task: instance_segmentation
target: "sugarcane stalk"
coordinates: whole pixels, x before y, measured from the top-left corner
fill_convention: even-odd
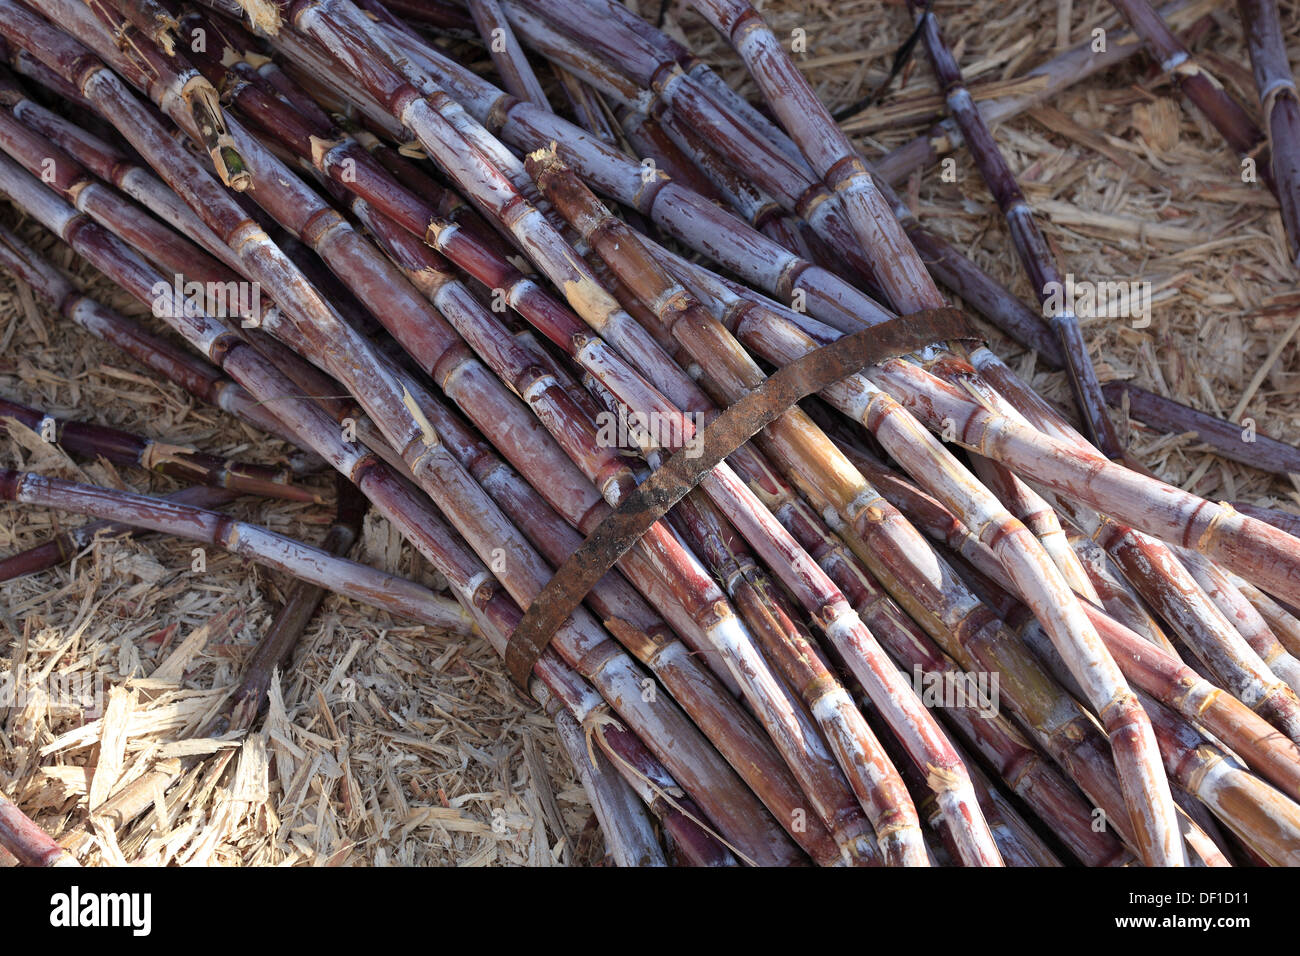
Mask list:
[[[259,164],[259,165],[263,165],[260,161]],[[439,369],[440,372],[443,370]],[[298,211],[302,211],[301,209]],[[553,459],[554,458],[550,459],[553,460]]]
[[[404,19],[413,21],[446,30],[459,30],[465,32],[472,32],[475,26],[462,5],[445,0],[386,0],[385,5]]]
[[[1071,308],[1053,300],[1052,291],[1064,288],[1064,281],[1055,258],[1006,160],[1002,154],[967,89],[959,65],[946,44],[935,13],[911,0],[908,7],[922,22],[922,36],[948,108],[959,127],[984,180],[1007,220],[1019,258],[1058,338],[1066,360],[1075,399],[1094,444],[1109,458],[1119,458],[1124,452],[1106,410],[1106,404],[1077,319]]]
[[[588,751],[585,734],[575,718],[556,702],[546,707],[551,710],[561,744],[575,770],[595,813],[606,842],[607,851],[618,867],[663,867],[666,862],[645,808],[634,791],[617,773],[606,757],[598,751]]]
[[[1273,866],[1300,866],[1300,806],[1249,772],[1234,758],[1203,738],[1192,726],[1162,705],[1147,698],[1144,705],[1152,719],[1171,777],[1210,809],[1218,820]]]
[[[0,397],[0,419],[13,418],[52,443],[59,445],[72,454],[90,458],[101,456],[114,463],[162,473],[181,481],[293,501],[321,503],[319,495],[305,488],[291,484],[291,475],[285,470],[206,455],[189,448],[159,442],[119,429],[55,417],[47,413]]]
[[[325,589],[301,580],[290,587],[267,632],[258,643],[246,665],[243,679],[230,697],[229,730],[249,730],[267,704],[267,693],[275,670],[287,661],[326,595]],[[368,502],[356,487],[339,476],[336,482],[338,497],[335,519],[327,531],[320,549],[340,557],[346,556],[360,536],[361,525]]]
[[[1300,662],[1281,645],[1263,616],[1238,588],[1226,573],[1200,555],[1183,549],[1179,553],[1185,566],[1202,590],[1237,630],[1273,673],[1280,677],[1294,692],[1300,682]]]
[[[104,521],[93,521],[68,531],[61,532],[42,544],[0,559],[0,583],[36,573],[70,562],[101,533],[110,536],[134,534],[135,529],[128,525]],[[167,499],[208,509],[216,509],[234,500],[238,495],[224,489],[205,486],[192,486],[168,495]]]
[[[10,51],[11,63],[14,71],[32,81],[55,92],[62,100],[90,110],[91,106],[74,85],[24,50]]]
[[[406,580],[333,555],[257,526],[232,520],[227,516],[174,501],[4,469],[0,471],[0,496],[6,500],[71,511],[197,541],[226,550],[327,589],[449,633],[468,633],[472,624],[459,605]]]
[[[1282,220],[1290,245],[1290,258],[1293,264],[1300,263],[1300,98],[1286,52],[1287,46],[1275,0],[1238,0],[1238,10],[1249,51],[1269,148],[1272,178],[1276,188]]]
[[[1069,537],[1070,543],[1078,556],[1097,595],[1096,601],[1114,618],[1172,654],[1178,656],[1173,644],[1131,585],[1119,571],[1104,550],[1085,535],[1075,534]]]
[[[475,23],[507,90],[512,94],[543,109],[551,109],[548,101],[534,72],[529,64],[499,3],[495,0],[468,0],[467,4]]]
[[[134,322],[77,291],[69,280],[33,252],[8,230],[0,226],[0,266],[22,279],[54,312],[67,318],[96,337],[117,347],[137,361],[207,403],[232,414],[266,432],[284,438],[286,429],[270,409],[253,400],[245,390],[191,354],[139,328]]]
[[[1289,653],[1295,656],[1300,654],[1300,621],[1292,611],[1248,583],[1232,576],[1231,582],[1262,616],[1277,639]]]
[[[1072,590],[1089,600],[1099,603],[1099,597],[1080,561],[1071,547],[1058,517],[1050,504],[1039,494],[1019,479],[1004,466],[979,456],[971,456],[971,470],[998,499],[1038,540]]]
[[[596,711],[585,720],[585,730],[606,757],[612,761],[628,784],[659,822],[674,856],[690,866],[707,867],[736,865],[736,856],[743,856],[710,828],[698,806],[675,783],[665,770],[635,737],[616,724],[609,723]]]
[[[636,672],[616,656],[605,656],[603,668],[590,674],[648,738],[658,741],[675,738],[679,746],[670,752],[659,745],[659,752],[671,766],[682,769],[714,819],[729,820],[732,836],[750,848],[749,858],[770,861],[786,858],[771,830],[754,840],[748,837],[765,826],[763,810],[750,798],[715,765],[709,765],[714,758],[674,708],[661,703],[651,712],[643,708]],[[444,526],[427,512],[416,521],[409,517],[417,501],[404,491],[396,503],[391,496],[399,490],[369,456],[340,443],[336,426],[328,419],[317,419],[310,427],[313,448],[329,448],[333,464],[357,480],[374,471],[378,486],[372,481],[363,487],[374,502],[377,494],[385,499],[387,517],[401,521],[400,528],[452,580],[458,581],[467,602],[479,595],[477,605],[495,615],[498,651],[504,650],[504,638],[521,616],[517,608],[489,586],[490,577],[476,561],[467,563],[464,552],[448,552],[448,540],[437,532]],[[74,217],[69,234],[99,265],[139,295],[152,285],[147,268],[124,248],[114,249],[114,255],[102,255],[105,247],[114,248],[107,234],[100,235],[92,222]],[[226,370],[238,369],[248,383],[267,372],[264,364],[216,328],[204,329],[196,316],[177,329],[193,338],[203,352],[220,358]],[[34,190],[24,203],[43,210],[47,223],[62,233],[70,223],[68,210],[59,210],[51,194],[36,195]],[[306,418],[302,425],[320,412],[314,407],[292,402]],[[439,494],[445,504],[464,517],[464,509],[448,494]],[[575,646],[565,639],[565,631],[556,645],[576,652]],[[513,536],[504,532],[493,539],[493,545]],[[270,394],[285,396],[284,386],[270,389]],[[583,660],[586,648],[572,657]],[[265,379],[259,379],[258,389],[266,388]]]
[[[1273,508],[1265,508],[1242,502],[1234,502],[1233,507],[1245,514],[1267,523],[1291,535],[1300,537],[1300,517],[1290,513]]]
[[[0,147],[79,209],[102,223],[112,222],[129,235],[132,245],[149,247],[153,253],[152,257],[162,268],[179,276],[187,271],[185,253],[173,239],[174,234],[161,223],[118,194],[116,190],[96,180],[80,163],[27,128],[9,113],[0,109]]]
[[[1116,30],[1106,27],[1106,50],[1097,52],[1091,37],[1026,73],[1025,80],[1041,78],[1042,86],[1029,93],[1011,95],[979,103],[978,108],[987,125],[991,128],[1037,106],[1056,100],[1065,89],[1090,77],[1111,70],[1144,49],[1142,40],[1129,30]],[[893,149],[872,164],[883,180],[895,186],[917,170],[930,166],[943,155],[960,147],[963,141],[956,123],[948,117],[904,145]],[[1214,7],[1211,3],[1174,2],[1158,8],[1161,18],[1176,26],[1186,26],[1205,16]]]
[[[157,0],[136,0],[123,10],[128,20],[169,56],[175,55],[176,50],[176,42],[179,24],[176,18]],[[91,6],[104,0],[89,0]]]
[[[1103,386],[1103,393],[1112,407],[1124,411],[1152,427],[1175,433],[1193,432],[1198,440],[1208,445],[1215,453],[1231,460],[1283,476],[1292,473],[1300,473],[1300,449],[1256,431],[1250,427],[1226,421],[1128,383],[1112,382]]]
[[[1005,857],[1015,854],[1016,862],[1009,865],[1028,867],[1062,867],[1063,863],[996,787],[976,768],[975,775],[980,787],[977,792],[983,797],[981,805],[986,815],[1000,822],[995,832],[1004,834],[998,842]]]
[[[76,859],[26,816],[18,806],[4,794],[0,792],[0,844],[17,858],[21,865],[38,867],[55,866],[78,866]]]

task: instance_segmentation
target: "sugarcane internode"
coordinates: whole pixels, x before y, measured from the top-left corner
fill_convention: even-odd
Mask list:
[[[1263,126],[1256,125],[1182,42],[1190,13],[1124,0],[1101,32],[1028,70],[1024,96],[974,96],[932,6],[910,4],[935,87],[929,133],[874,162],[835,120],[791,54],[807,52],[811,33],[776,34],[747,0],[690,0],[740,59],[759,105],[678,40],[611,0],[211,0],[184,9],[168,0],[0,0],[0,193],[65,251],[0,230],[0,264],[49,314],[121,350],[150,375],[302,452],[264,464],[207,453],[174,435],[129,432],[115,408],[71,415],[21,377],[0,403],[0,430],[16,443],[89,461],[114,477],[40,475],[40,462],[0,470],[7,516],[45,508],[94,518],[0,559],[0,579],[35,587],[106,532],[187,538],[197,574],[219,547],[295,579],[220,703],[185,731],[201,740],[282,721],[293,650],[330,593],[408,622],[407,632],[481,642],[505,664],[483,678],[540,706],[618,865],[1300,866],[1300,519],[1274,508],[1211,502],[1146,470],[1114,413],[1166,436],[1192,431],[1228,458],[1284,476],[1300,471],[1300,452],[1243,416],[1264,372],[1226,422],[1128,384],[1099,382],[1094,319],[1126,320],[1133,336],[1152,324],[1152,282],[1084,275],[1079,245],[1053,243],[1027,200],[994,126],[1027,108],[1052,132],[1082,128],[1045,100],[1145,49],[1226,142],[1229,160],[1257,163],[1294,241],[1300,108],[1274,1],[1240,0]],[[139,830],[224,786],[231,749],[165,760],[132,749],[131,779],[55,813],[0,797],[0,845],[25,865],[55,865],[165,843],[172,853],[213,831],[154,839]],[[964,147],[997,205],[1032,296],[1023,300],[944,238],[889,184]],[[26,663],[0,674],[0,707],[100,719],[105,680],[99,671],[35,672]],[[438,590],[348,557],[369,508],[437,572]],[[63,274],[64,252],[80,258],[153,314],[148,330]],[[1034,352],[1014,360],[947,300],[940,286]],[[495,804],[485,827],[495,848],[532,838]],[[1065,374],[1050,403],[1018,373],[1038,360]],[[182,486],[150,494],[124,490],[111,467]],[[326,503],[323,540],[285,524]],[[1131,905],[1175,906],[1184,894],[1130,893]],[[296,510],[247,518],[272,497]]]

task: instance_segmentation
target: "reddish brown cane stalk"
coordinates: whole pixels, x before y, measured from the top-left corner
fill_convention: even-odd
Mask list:
[[[227,730],[249,730],[267,704],[267,694],[276,668],[284,666],[327,593],[325,589],[304,581],[297,581],[289,589],[267,632],[258,643],[245,666],[244,677],[229,699],[230,711]],[[321,544],[321,550],[340,557],[346,556],[360,536],[362,522],[368,502],[357,488],[341,476],[336,479],[337,497],[336,515]]]
[[[225,549],[327,589],[447,632],[467,634],[471,625],[467,614],[456,604],[406,580],[335,556],[250,524],[235,521],[222,514],[167,500],[4,469],[0,471],[0,498],[45,507],[55,507],[194,540]]]
[[[1215,453],[1229,459],[1283,476],[1292,473],[1300,473],[1300,449],[1255,431],[1248,423],[1244,425],[1226,421],[1127,383],[1111,382],[1103,386],[1103,393],[1110,404],[1152,427],[1167,433],[1194,432],[1197,439],[1211,447]]]
[[[1287,46],[1275,0],[1238,0],[1238,10],[1246,37],[1269,146],[1272,177],[1277,193],[1283,222],[1290,244],[1292,264],[1300,263],[1300,98],[1287,55]]]
[[[0,792],[0,845],[12,853],[22,865],[38,867],[55,866],[78,866],[77,860],[24,814],[19,807],[4,794]]]
[[[1294,691],[1300,690],[1300,662],[1281,645],[1263,616],[1239,589],[1229,575],[1199,554],[1184,550],[1179,553],[1182,561],[1197,583],[1219,610],[1232,624],[1272,672],[1280,678]]]
[[[75,556],[92,543],[101,532],[108,536],[135,534],[135,529],[127,525],[104,521],[94,521],[56,535],[50,540],[27,550],[0,559],[0,583],[43,571],[72,561]],[[216,509],[234,500],[237,495],[223,489],[198,486],[183,489],[167,496],[167,499],[207,509]]]
[[[535,154],[528,159],[529,168],[543,190],[621,278],[635,289],[642,301],[655,310],[666,328],[670,329],[696,361],[705,362],[708,352],[724,349],[731,336],[652,263],[631,231],[611,216],[552,155]],[[825,630],[890,720],[911,751],[912,758],[923,766],[938,767],[945,761],[955,774],[960,772],[946,753],[941,757],[932,751],[924,756],[924,711],[907,710],[916,697],[887,678],[893,677],[892,668],[880,667],[883,656],[866,630],[859,625],[862,634],[853,634],[832,627]],[[793,412],[769,427],[770,434],[805,430],[814,427]],[[763,377],[757,366],[732,363],[728,374],[747,378],[743,385],[753,388]],[[967,859],[972,850],[971,837],[955,825]],[[940,738],[935,734],[928,746],[934,747]],[[952,815],[952,806],[944,807]]]
[[[70,453],[91,458],[102,456],[115,463],[160,472],[181,481],[229,489],[236,492],[295,501],[321,503],[319,495],[305,488],[292,485],[287,470],[235,461],[201,453],[186,447],[162,443],[115,428],[57,418],[39,410],[0,398],[0,418],[14,418],[49,442],[61,446]]]
[[[941,33],[937,17],[928,7],[920,9],[923,39],[950,113],[959,125],[967,145],[985,181],[1007,220],[1019,258],[1060,342],[1077,403],[1094,444],[1109,458],[1119,458],[1124,452],[1106,410],[1106,405],[1074,310],[1059,300],[1065,285],[1053,253],[1041,231],[1010,168],[970,96],[959,67]],[[909,7],[916,16],[919,6],[912,0]]]
[[[507,90],[521,99],[526,100],[543,109],[550,109],[550,105],[509,24],[497,0],[468,0],[467,4],[475,23]]]
[[[1220,822],[1245,842],[1248,847],[1274,866],[1300,866],[1300,807],[1249,772],[1233,757],[1205,739],[1188,724],[1162,705],[1148,699],[1143,702],[1150,714],[1172,778],[1209,808]]]
[[[1070,543],[1080,560],[1098,597],[1097,601],[1111,616],[1176,657],[1178,652],[1132,586],[1117,569],[1105,551],[1089,538],[1080,534],[1070,535]]]
[[[556,645],[577,654],[572,657],[601,665],[587,672],[669,764],[680,770],[715,819],[725,820],[730,837],[746,845],[750,859],[773,861],[791,859],[773,830],[766,829],[762,808],[715,764],[715,756],[674,708],[663,701],[652,711],[639,704],[641,691],[637,676],[617,654],[592,655],[599,647],[582,637],[576,646],[566,638],[579,632],[562,630]],[[499,652],[522,612],[492,587],[490,575],[458,545],[452,544],[442,523],[366,452],[341,443],[336,426],[315,407],[286,397],[282,407],[304,417],[295,420],[295,429],[304,431],[315,449],[328,449],[331,462],[360,485],[367,494],[459,589],[462,599],[487,617],[479,621]],[[283,386],[266,382],[267,365],[249,349],[199,315],[177,327],[246,384],[256,383],[256,391],[283,397]],[[98,264],[141,296],[152,286],[146,267],[122,247],[105,257],[105,239],[89,221],[74,216],[76,228],[67,231]],[[33,211],[40,210],[52,227],[65,231],[72,211],[60,208],[54,196],[38,187],[26,190],[24,202]],[[464,508],[458,501],[442,496],[451,511]],[[668,750],[661,745],[665,739],[676,739],[677,749]]]

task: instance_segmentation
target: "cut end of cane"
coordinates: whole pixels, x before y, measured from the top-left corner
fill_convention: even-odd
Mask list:
[[[281,19],[278,9],[272,0],[236,0],[247,15],[252,26],[256,30],[272,36],[277,35],[281,27]]]
[[[331,139],[326,139],[313,135],[309,137],[311,156],[311,161],[316,168],[323,168],[325,155],[335,147],[345,143],[345,138],[341,136]]]
[[[958,790],[965,782],[961,775],[952,770],[932,765],[927,765],[926,783],[928,788],[935,793],[942,793]]]
[[[561,170],[565,168],[558,155],[558,143],[552,139],[548,146],[534,151],[528,154],[525,162],[527,171],[535,178],[540,175],[550,171]]]
[[[222,146],[212,152],[212,157],[218,174],[224,183],[232,189],[239,192],[247,190],[252,184],[252,176],[242,157],[234,148],[227,146]]]

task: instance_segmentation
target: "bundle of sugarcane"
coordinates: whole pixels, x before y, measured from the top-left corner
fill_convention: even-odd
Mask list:
[[[690,5],[732,45],[763,100],[750,103],[684,46],[612,0],[199,0],[0,0],[0,193],[151,311],[169,340],[82,294],[48,261],[9,232],[0,232],[0,263],[49,307],[196,396],[304,450],[296,472],[245,464],[0,399],[0,415],[71,452],[156,471],[196,486],[160,499],[12,470],[0,471],[0,498],[100,520],[0,563],[0,579],[38,572],[78,551],[101,526],[146,530],[221,546],[302,579],[256,652],[217,732],[251,729],[273,678],[325,592],[334,592],[440,631],[475,632],[500,654],[512,680],[550,715],[619,865],[1182,865],[1300,865],[1300,542],[1281,519],[1208,501],[1159,480],[1126,453],[1075,312],[1049,300],[1063,273],[987,123],[1037,102],[1032,96],[982,110],[928,3],[912,11],[951,116],[926,143],[871,165],[834,121],[760,14],[742,0],[692,0]],[[902,172],[964,142],[1001,207],[1040,302],[1027,305],[917,219],[889,185]],[[1265,137],[1202,70],[1149,6],[1115,4],[1237,153],[1253,159]],[[322,549],[214,511],[244,493],[318,502],[296,479],[326,464],[339,472],[339,517]],[[1268,177],[1289,226],[1291,82],[1268,22],[1250,34],[1274,154]],[[1069,374],[1083,428],[1024,384],[938,286]],[[445,578],[450,596],[344,558],[366,502]],[[1127,41],[1111,53],[1070,51],[1036,70],[1057,91],[1137,49]],[[121,821],[144,813],[179,775],[159,768],[99,807]],[[1155,426],[1180,428],[1187,415],[1125,391],[1124,406]],[[1264,466],[1291,472],[1296,450],[1274,440]],[[27,822],[13,851],[22,860],[44,859]],[[84,824],[63,845],[83,847]]]

